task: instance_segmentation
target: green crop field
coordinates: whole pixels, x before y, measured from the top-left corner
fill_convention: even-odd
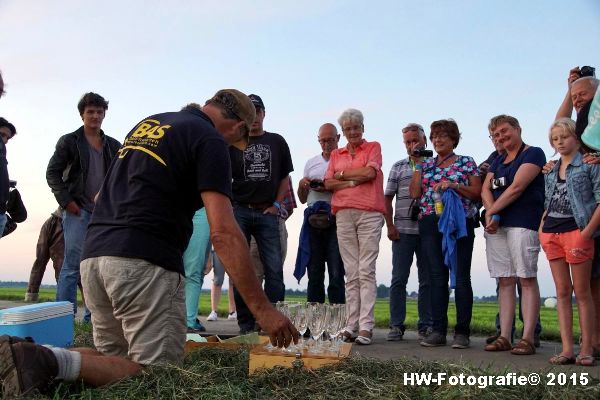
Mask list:
[[[473,306],[473,316],[471,324],[472,335],[491,335],[495,330],[494,322],[497,311],[497,303],[491,302],[475,302]],[[556,309],[541,307],[542,339],[547,340],[560,340]],[[376,327],[384,328],[389,325],[389,299],[378,299],[375,306]],[[0,299],[22,301],[24,297],[25,288],[0,288]],[[407,300],[407,309],[406,326],[410,329],[416,329],[417,317],[417,303],[413,300]],[[200,315],[206,317],[210,311],[210,295],[206,291],[201,296],[199,309]],[[55,289],[40,289],[40,301],[53,301],[55,297]],[[224,292],[218,309],[219,315],[226,316],[228,311],[227,306],[227,297]],[[451,300],[448,313],[450,333],[455,319],[455,309],[454,304]],[[580,331],[578,321],[577,307],[574,307],[574,334],[577,338]],[[286,301],[305,301],[303,297],[287,296]],[[520,320],[517,324],[517,335],[522,327]]]

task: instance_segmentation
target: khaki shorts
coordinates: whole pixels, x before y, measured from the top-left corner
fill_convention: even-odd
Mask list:
[[[186,313],[184,287],[185,279],[181,275],[140,259],[107,256],[87,259],[81,262],[81,276],[86,302],[92,316],[94,343],[98,351],[105,355],[126,357],[142,365],[155,365],[180,364],[183,360],[186,331]]]
[[[492,278],[516,277],[525,278],[532,278],[537,276],[537,265],[540,246],[538,232],[524,228],[508,227],[504,228],[502,227],[494,234],[484,233],[486,241],[486,253],[488,269]]]

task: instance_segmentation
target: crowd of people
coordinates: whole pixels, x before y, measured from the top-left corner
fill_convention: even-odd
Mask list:
[[[84,126],[59,138],[47,169],[46,178],[60,208],[43,226],[26,299],[34,302],[45,265],[51,256],[57,272],[57,299],[76,303],[77,286],[82,288],[86,308],[85,319],[92,322],[96,350],[49,348],[16,337],[0,336],[0,355],[12,373],[3,381],[4,393],[25,393],[46,388],[53,380],[81,380],[90,385],[103,385],[140,372],[143,365],[181,364],[186,333],[206,330],[197,317],[199,296],[207,266],[215,270],[210,320],[215,320],[225,270],[230,277],[229,319],[237,320],[241,334],[263,330],[275,346],[286,346],[299,338],[295,326],[272,306],[285,298],[283,266],[287,251],[286,221],[297,206],[290,174],[293,168],[289,145],[281,135],[263,130],[266,108],[261,96],[224,88],[202,105],[190,103],[178,111],[149,116],[134,126],[121,144],[100,129],[109,103],[97,93],[85,93],[77,106]],[[388,342],[402,340],[406,329],[406,285],[415,256],[418,274],[418,342],[427,348],[447,345],[449,291],[453,289],[456,308],[452,348],[469,348],[473,300],[471,265],[476,228],[483,227],[489,276],[496,280],[498,295],[497,334],[487,339],[486,351],[509,351],[518,356],[535,354],[541,329],[537,265],[540,248],[546,253],[556,286],[563,351],[548,360],[553,364],[593,365],[600,354],[600,210],[600,158],[592,150],[598,127],[593,117],[598,106],[598,81],[589,70],[575,68],[570,71],[567,94],[548,132],[549,142],[561,159],[548,163],[542,149],[524,142],[518,118],[501,114],[490,119],[488,127],[493,153],[479,166],[471,156],[456,153],[462,137],[457,123],[452,118],[431,122],[428,137],[422,125],[410,122],[401,130],[407,156],[393,164],[385,186],[380,143],[366,140],[364,115],[358,109],[348,109],[336,120],[347,142],[342,148],[335,124],[321,124],[317,136],[320,152],[307,161],[296,191],[300,202],[306,204],[294,272],[297,280],[308,274],[308,302],[346,303],[347,321],[341,333],[343,340],[366,346],[373,342],[377,258],[384,224],[393,253]],[[571,300],[575,292],[582,336],[577,356],[573,345]],[[9,188],[4,145],[17,131],[1,129],[3,141],[0,151],[0,184]],[[519,340],[515,340],[516,290],[523,327]]]

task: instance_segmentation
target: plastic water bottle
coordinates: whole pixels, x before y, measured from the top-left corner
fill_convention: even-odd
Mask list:
[[[433,195],[435,214],[440,217],[443,212],[444,206],[439,192],[434,192]]]

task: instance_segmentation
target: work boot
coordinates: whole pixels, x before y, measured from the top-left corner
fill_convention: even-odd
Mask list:
[[[53,352],[49,349],[40,345],[25,341],[18,341],[12,344],[15,340],[5,335],[0,337],[0,377],[2,384],[2,398],[11,398],[31,395],[38,391],[43,394],[48,389],[54,378],[58,373],[58,364]]]

